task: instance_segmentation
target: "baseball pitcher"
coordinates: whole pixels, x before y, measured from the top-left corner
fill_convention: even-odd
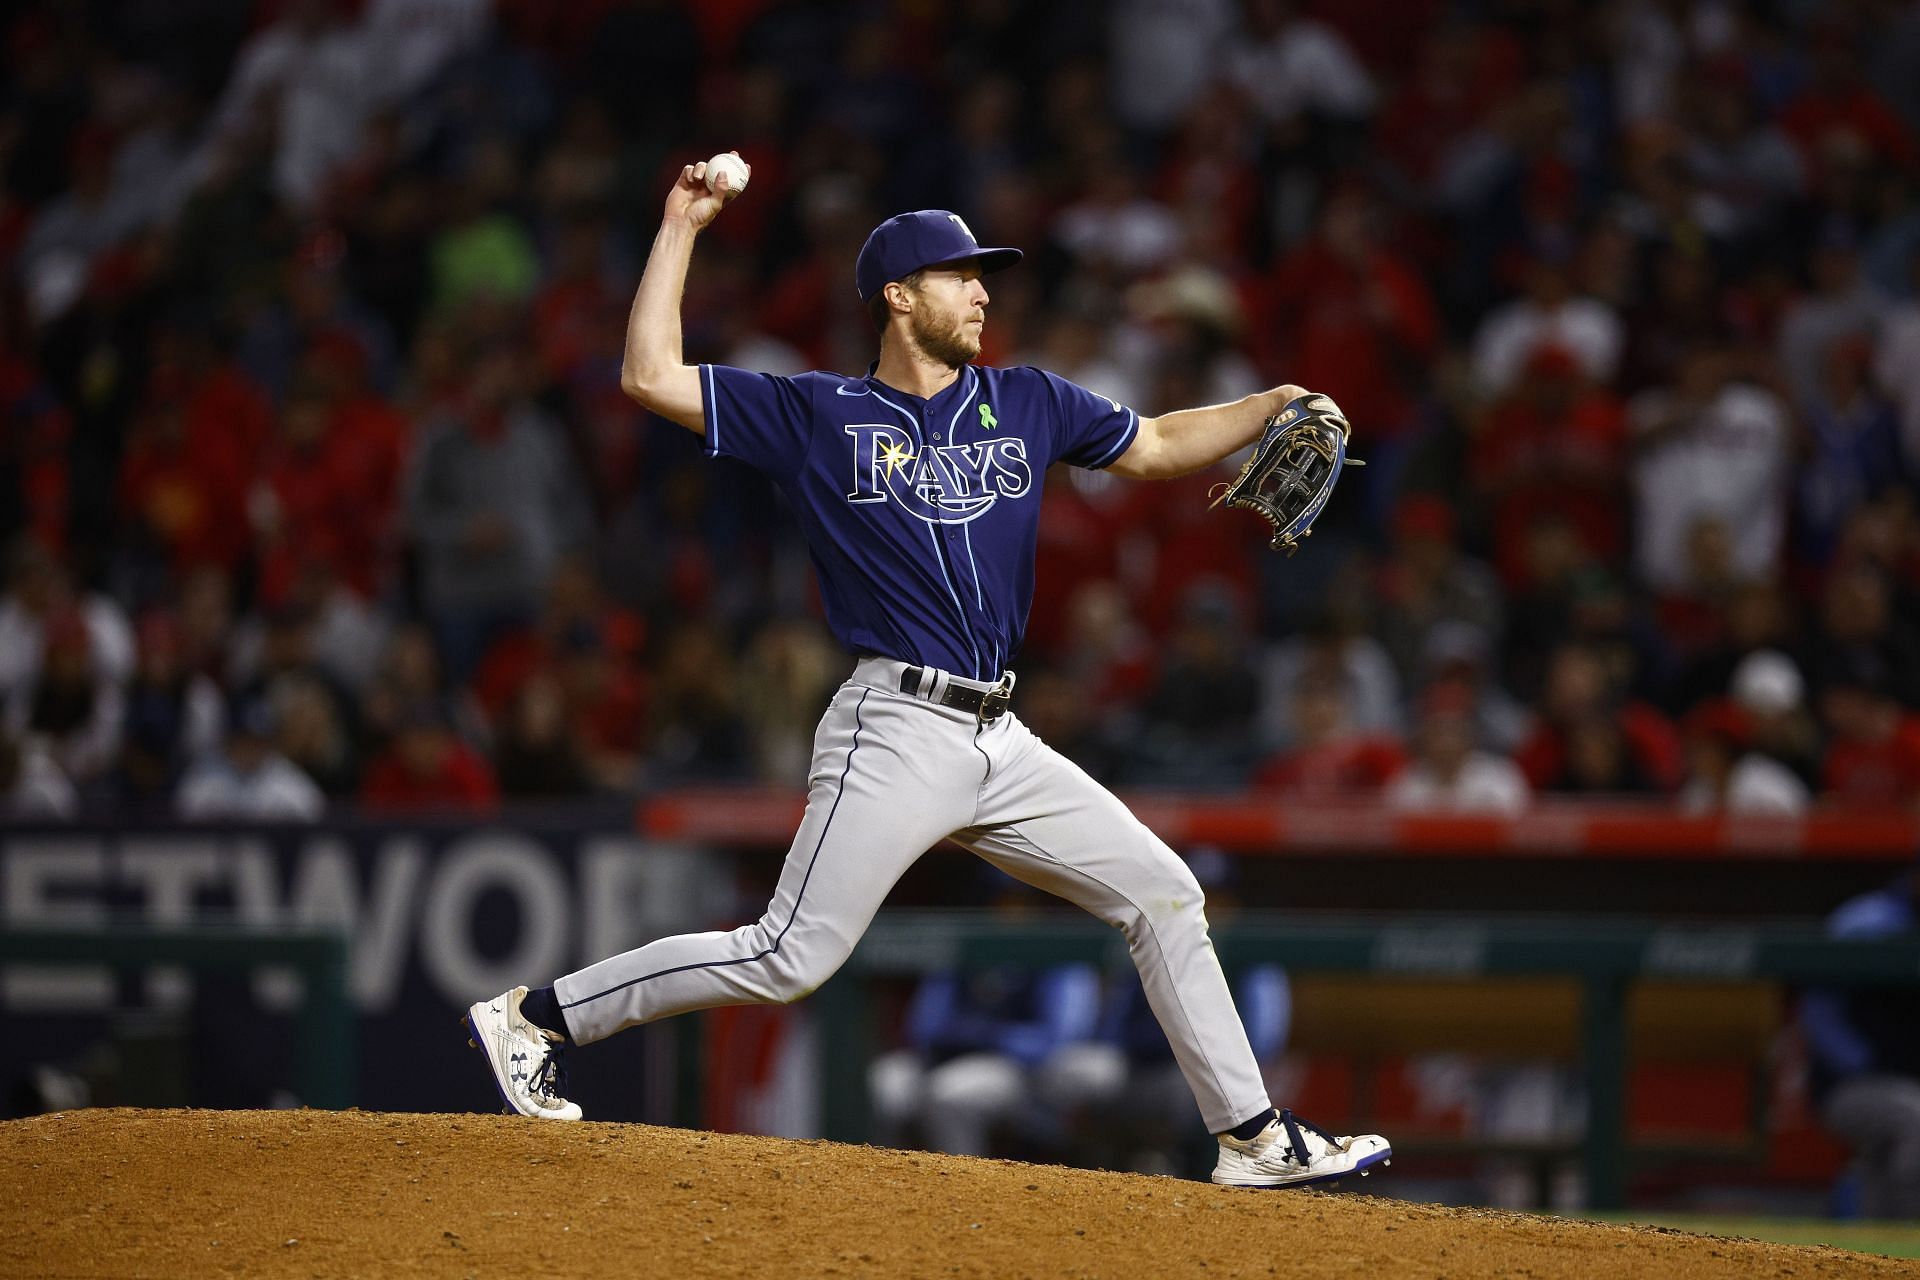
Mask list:
[[[1381,1136],[1336,1137],[1272,1105],[1209,937],[1201,888],[1185,864],[1109,792],[1035,736],[1015,715],[1012,671],[1032,597],[1043,472],[1056,461],[1144,480],[1188,475],[1258,442],[1249,463],[1218,500],[1254,509],[1274,524],[1274,546],[1292,550],[1322,508],[1344,461],[1348,426],[1331,401],[1289,384],[1235,403],[1146,417],[1041,369],[975,366],[990,297],[983,278],[1020,261],[1019,249],[981,247],[962,218],[937,209],[905,213],[879,224],[858,254],[853,281],[880,334],[879,356],[864,378],[817,372],[787,378],[683,361],[679,303],[696,238],[745,183],[746,165],[733,155],[685,167],[671,191],[630,315],[621,385],[638,403],[702,436],[707,454],[738,459],[765,472],[790,501],[814,558],[829,627],[858,660],[816,729],[806,809],[767,912],[737,930],[667,937],[530,990],[523,986],[471,1007],[467,1024],[507,1105],[525,1116],[575,1120],[582,1110],[563,1096],[562,1050],[685,1011],[735,1004],[797,1001],[827,981],[848,957],[893,885],[922,852],[948,837],[1017,878],[1069,900],[1123,931],[1149,1001],[1220,1151],[1213,1181],[1236,1186],[1300,1186],[1368,1172],[1392,1155]]]

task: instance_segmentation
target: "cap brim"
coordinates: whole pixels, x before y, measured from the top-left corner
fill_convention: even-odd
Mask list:
[[[983,273],[993,273],[1017,264],[1023,257],[1022,251],[1015,248],[987,248],[959,257],[928,264],[926,269],[970,263],[979,265]]]

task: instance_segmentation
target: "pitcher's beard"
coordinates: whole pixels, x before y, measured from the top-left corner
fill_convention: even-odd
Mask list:
[[[978,338],[970,333],[962,320],[955,318],[943,326],[938,325],[935,319],[923,309],[914,311],[910,317],[911,332],[915,342],[925,354],[956,370],[966,365],[979,355],[980,349]]]

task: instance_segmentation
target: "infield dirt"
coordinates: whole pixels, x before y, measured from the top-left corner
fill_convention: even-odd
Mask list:
[[[8,1277],[339,1276],[951,1277],[1642,1276],[1798,1277],[1920,1276],[1920,1264],[1837,1251],[1408,1203],[1353,1194],[1237,1191],[1193,1182],[841,1145],[594,1123],[569,1125],[478,1115],[90,1110],[0,1124],[7,1229],[0,1237],[0,1274]]]

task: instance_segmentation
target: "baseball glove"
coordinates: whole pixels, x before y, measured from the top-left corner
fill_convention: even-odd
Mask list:
[[[1295,553],[1328,500],[1344,465],[1364,465],[1345,453],[1351,425],[1331,398],[1310,392],[1295,399],[1266,421],[1264,434],[1236,478],[1215,488],[1211,507],[1242,506],[1260,513],[1273,527],[1272,549]]]

